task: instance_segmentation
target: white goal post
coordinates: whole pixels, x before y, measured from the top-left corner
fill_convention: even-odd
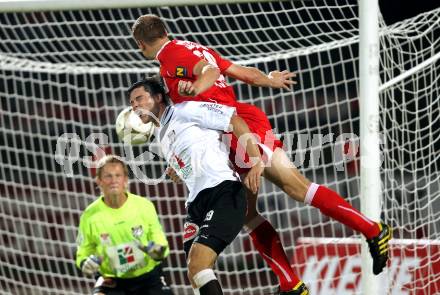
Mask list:
[[[356,208],[361,208],[361,195],[376,207],[366,214],[392,225],[394,229],[390,263],[386,271],[362,287],[360,277],[366,277],[360,254],[362,237],[312,208],[289,199],[272,184],[264,181],[259,199],[260,212],[277,228],[293,267],[314,294],[436,294],[440,289],[440,8],[388,26],[378,14],[377,49],[363,43],[362,10],[365,3],[371,8],[371,0],[359,5],[358,0],[272,1],[115,1],[0,0],[0,233],[0,294],[89,294],[94,280],[83,277],[74,265],[75,241],[80,213],[95,199],[98,192],[92,178],[94,157],[105,151],[123,156],[131,163],[130,191],[151,198],[155,204],[172,249],[163,269],[176,294],[193,294],[186,276],[186,267],[182,246],[182,232],[186,189],[167,180],[156,185],[147,185],[135,175],[158,179],[164,174],[165,162],[148,146],[127,147],[117,139],[114,125],[117,113],[128,105],[126,90],[133,82],[158,71],[158,64],[143,58],[131,37],[130,28],[139,15],[153,13],[164,19],[173,38],[190,40],[210,46],[228,59],[243,65],[255,66],[266,72],[286,69],[297,73],[298,84],[290,91],[256,88],[231,80],[239,99],[256,105],[265,111],[295,165],[312,181],[326,185],[337,191]],[[257,295],[273,292],[277,287],[275,277],[250,243],[248,236],[243,231],[219,259],[215,270],[226,294]],[[373,165],[376,180],[364,183],[362,163]],[[378,131],[377,146],[364,140],[362,132]],[[381,165],[364,158],[371,151]],[[371,56],[377,53],[374,63],[364,60],[362,56]],[[377,95],[377,106],[373,105],[373,95]],[[367,108],[376,112],[362,115]],[[371,81],[360,73],[374,76]],[[364,22],[364,29],[374,26]]]
[[[381,216],[381,191],[380,164],[379,119],[379,8],[378,0],[369,1],[367,0],[359,0],[359,74],[360,140],[360,150],[362,151],[360,163],[360,186],[361,210],[365,215],[373,220],[380,220]],[[372,261],[366,240],[364,241],[361,249],[362,263],[362,288],[363,294],[380,294],[380,276],[376,276],[370,271],[372,268]]]

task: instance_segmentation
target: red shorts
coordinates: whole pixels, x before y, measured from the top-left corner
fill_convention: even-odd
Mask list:
[[[272,151],[273,151],[277,148],[282,148],[283,144],[275,135],[273,132],[272,127],[265,113],[256,106],[244,103],[237,102],[235,106],[237,114],[240,117],[246,122],[251,132],[255,135],[258,142],[264,145]],[[239,145],[236,137],[232,134],[231,143],[231,147],[229,157],[234,166],[235,170],[240,174],[247,172],[250,170],[249,158],[243,147]],[[262,154],[262,150],[260,146],[260,151]]]

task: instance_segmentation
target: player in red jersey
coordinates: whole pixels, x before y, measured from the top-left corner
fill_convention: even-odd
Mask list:
[[[264,170],[264,177],[274,183],[295,200],[309,204],[317,208],[324,214],[339,221],[354,230],[362,233],[367,239],[373,259],[373,273],[378,274],[384,268],[388,259],[388,242],[391,237],[391,228],[387,225],[372,221],[354,208],[337,193],[323,186],[311,182],[296,169],[282,148],[282,143],[273,135],[269,121],[263,112],[254,106],[237,102],[232,87],[227,84],[224,75],[237,79],[254,86],[289,89],[294,83],[291,79],[295,75],[287,71],[274,71],[266,75],[256,68],[240,66],[224,59],[212,49],[194,42],[174,40],[169,40],[165,25],[159,17],[152,15],[145,15],[138,18],[132,28],[133,36],[144,56],[149,59],[156,59],[161,63],[160,73],[163,78],[169,94],[174,103],[190,100],[215,102],[236,107],[237,114],[244,119],[253,133],[260,137],[263,144],[259,145],[266,155],[267,165]],[[248,214],[246,222],[255,246],[277,275],[280,282],[281,291],[292,290],[303,285],[292,270],[282,247],[274,251],[274,245],[280,245],[279,238],[272,226],[256,210],[256,191],[248,195]],[[233,141],[231,146],[233,151],[235,146]],[[289,292],[284,294],[302,294]]]

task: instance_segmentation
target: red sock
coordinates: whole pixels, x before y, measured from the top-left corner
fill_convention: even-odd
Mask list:
[[[261,216],[259,214],[246,226],[254,246],[278,278],[281,292],[290,290],[297,285],[300,280],[295,274],[291,267],[283,248],[278,234],[271,224]],[[253,222],[254,226],[251,225]]]
[[[340,195],[324,186],[312,183],[309,188],[307,193],[305,202],[319,209],[324,214],[340,222],[354,230],[360,232],[369,239],[378,235],[380,230],[377,223],[371,220],[354,208],[340,196]]]

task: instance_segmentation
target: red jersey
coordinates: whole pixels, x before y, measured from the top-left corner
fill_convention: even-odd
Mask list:
[[[248,125],[251,132],[258,136],[258,141],[273,151],[277,148],[283,146],[281,141],[273,134],[271,125],[266,115],[257,107],[249,104],[237,102],[233,88],[226,83],[223,73],[232,63],[224,59],[215,51],[205,46],[193,42],[187,41],[173,40],[165,44],[159,51],[156,57],[160,64],[160,74],[164,81],[167,92],[173,103],[177,104],[186,101],[196,101],[213,102],[224,105],[236,107],[237,115],[244,119]],[[220,70],[221,75],[212,87],[200,94],[194,97],[184,96],[180,96],[178,92],[178,84],[179,80],[194,81],[198,78],[193,72],[193,68],[200,60],[204,60],[216,67]],[[233,135],[230,145],[231,149],[230,158],[235,167],[236,171],[241,174],[247,172],[249,168],[238,164],[235,158],[237,150],[238,144],[237,138]],[[245,163],[249,162],[247,155],[239,155],[240,161]]]
[[[233,63],[224,59],[215,51],[207,47],[190,41],[172,40],[165,44],[157,54],[157,59],[160,63],[160,74],[164,80],[166,89],[171,100],[176,104],[186,101],[199,101],[214,102],[220,104],[231,106],[235,106],[236,97],[232,86],[228,85],[223,74],[226,69]],[[194,97],[182,96],[178,94],[178,83],[180,80],[189,81],[194,81],[198,78],[193,72],[194,66],[202,60],[206,61],[220,70],[221,74],[213,86],[204,92]]]

